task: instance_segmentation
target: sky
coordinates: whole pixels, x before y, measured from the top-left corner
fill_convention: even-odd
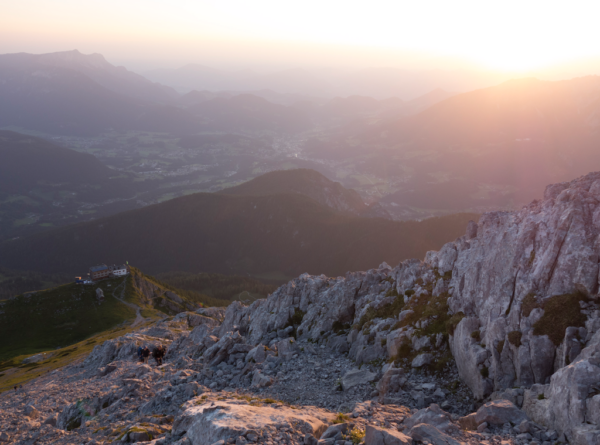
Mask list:
[[[474,69],[521,73],[574,71],[600,74],[600,29],[597,25],[600,9],[599,1],[476,0],[371,0],[367,1],[331,0],[222,0],[216,1],[188,0],[0,0],[0,53],[25,52],[40,53],[77,49],[85,53],[101,53],[110,61],[141,68],[176,67],[192,62],[218,67],[288,67],[303,66],[336,68],[397,67],[412,69]]]

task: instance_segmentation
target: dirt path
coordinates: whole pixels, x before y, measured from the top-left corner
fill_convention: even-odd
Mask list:
[[[141,308],[133,303],[128,302],[124,300],[124,296],[126,283],[126,278],[122,283],[113,290],[112,294],[116,299],[120,301],[124,304],[136,310],[136,318],[133,322],[131,326],[133,327],[137,326],[145,321],[145,318],[141,314]],[[122,286],[122,289],[119,296],[116,295],[117,290]]]

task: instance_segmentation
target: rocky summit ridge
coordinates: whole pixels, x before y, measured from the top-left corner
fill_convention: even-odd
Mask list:
[[[407,260],[393,268],[384,263],[370,271],[349,273],[342,277],[302,275],[247,307],[236,301],[225,310],[213,308],[181,313],[95,347],[86,359],[42,376],[20,390],[0,395],[0,443],[77,443],[230,444],[263,443],[269,445],[295,443],[327,445],[374,444],[503,444],[600,443],[600,312],[599,307],[600,173],[593,173],[573,181],[548,186],[543,198],[516,212],[494,212],[483,215],[478,224],[470,222],[465,235],[436,252],[428,252],[424,260]],[[136,350],[141,344],[169,347],[164,366],[138,364]]]

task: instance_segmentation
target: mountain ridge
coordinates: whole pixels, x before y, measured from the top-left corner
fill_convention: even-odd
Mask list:
[[[48,67],[54,67],[72,70],[84,74],[102,86],[117,93],[146,101],[153,101],[169,103],[176,99],[179,95],[176,91],[169,87],[150,81],[144,77],[128,70],[124,67],[111,65],[102,54],[96,53],[86,55],[76,50],[39,54],[19,53],[0,55],[0,65],[15,65],[23,69],[29,66]]]
[[[376,263],[383,256],[395,262],[413,252],[422,254],[432,246],[445,241],[464,226],[475,215],[460,215],[417,222],[400,223],[378,218],[367,218],[345,215],[328,208],[305,196],[294,194],[279,194],[254,197],[198,193],[89,222],[50,230],[21,239],[3,243],[4,254],[0,261],[7,268],[45,271],[56,270],[75,272],[80,264],[94,263],[98,255],[113,263],[124,257],[151,273],[170,270],[260,274],[278,271],[288,276],[298,272],[323,270],[339,275],[358,266]],[[385,239],[386,255],[373,249],[381,239]],[[362,257],[353,260],[349,253],[351,249],[363,249]],[[157,251],[173,254],[171,258],[153,255]],[[36,256],[24,255],[24,251],[37,252]]]
[[[282,194],[293,193],[307,196],[324,205],[339,211],[352,213],[358,215],[367,212],[367,207],[358,193],[354,190],[345,188],[338,182],[331,181],[320,173],[310,169],[295,169],[293,170],[275,171],[267,173],[242,184],[221,190],[220,194],[235,195],[262,196],[275,194]]]

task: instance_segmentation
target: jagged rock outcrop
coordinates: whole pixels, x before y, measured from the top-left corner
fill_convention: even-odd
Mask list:
[[[551,375],[559,368],[555,364],[557,345],[546,335],[537,335],[535,327],[551,321],[544,319],[551,299],[557,296],[579,292],[583,296],[596,294],[598,290],[598,236],[600,232],[600,174],[591,174],[572,182],[552,185],[547,188],[543,200],[534,202],[518,212],[496,212],[483,215],[476,229],[473,225],[466,236],[445,246],[441,251],[428,254],[426,261],[441,272],[451,272],[449,307],[453,313],[462,312],[468,316],[457,328],[457,334],[452,343],[454,356],[461,356],[460,362],[465,366],[460,375],[476,375],[475,368],[486,369],[488,376],[481,379],[474,379],[470,385],[480,398],[496,390],[517,386],[529,386],[535,383],[548,383]],[[584,343],[598,327],[598,321],[596,317],[588,321]],[[477,329],[481,341],[476,344],[468,338]],[[511,333],[518,333],[519,340],[511,339]],[[565,331],[556,334],[563,341]]]
[[[281,330],[292,327],[298,338],[321,342],[341,333],[346,333],[351,356],[359,364],[392,358],[409,360],[419,366],[433,366],[449,349],[456,361],[460,375],[478,400],[513,387],[528,387],[535,384],[549,384],[553,375],[578,357],[600,326],[600,320],[595,299],[599,287],[600,221],[600,173],[594,173],[573,181],[549,186],[542,200],[535,201],[518,212],[494,212],[483,215],[478,224],[471,221],[464,236],[446,245],[438,252],[429,252],[424,261],[408,260],[391,269],[386,263],[370,271],[349,273],[344,277],[331,278],[304,274],[276,291],[268,299],[255,302],[249,307],[233,304],[228,308],[220,334],[236,329],[248,337],[249,344],[267,344],[279,339]],[[587,385],[585,377],[581,376],[569,383]],[[561,427],[565,431],[574,426],[568,422]],[[581,423],[582,415],[570,417]],[[416,351],[423,352],[415,361]]]

